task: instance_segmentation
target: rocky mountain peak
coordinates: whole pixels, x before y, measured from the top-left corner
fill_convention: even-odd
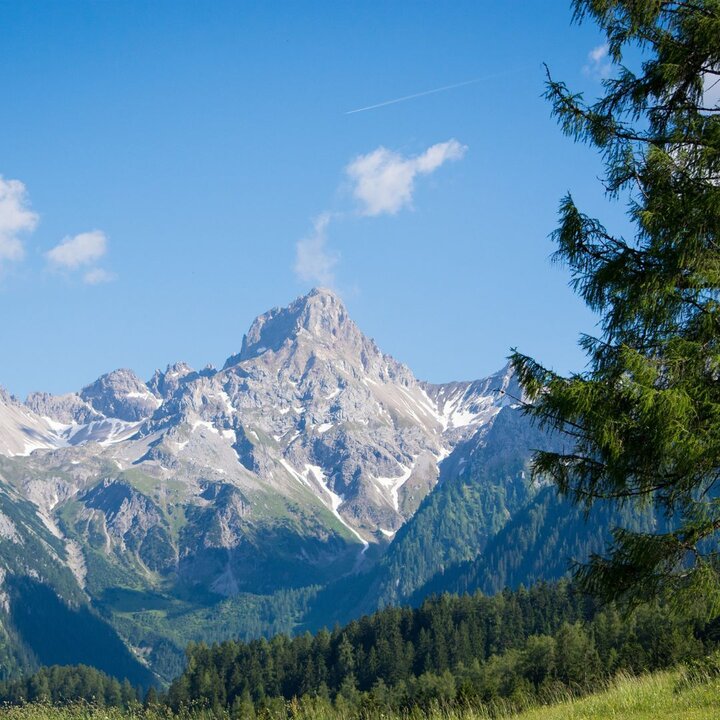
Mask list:
[[[306,295],[298,298],[285,308],[276,307],[257,317],[244,337],[240,353],[230,357],[225,364],[226,368],[241,362],[255,358],[269,351],[276,352],[287,343],[297,342],[305,336],[315,344],[323,345],[350,344],[359,348],[364,338],[355,324],[350,318],[342,300],[331,290],[324,288],[315,288]]]
[[[168,366],[164,372],[157,368],[147,385],[151,392],[156,396],[166,399],[172,396],[179,386],[188,380],[197,376],[197,374],[191,366],[184,362],[177,362]]]
[[[82,399],[89,404],[92,408],[106,417],[115,418],[129,422],[136,422],[149,417],[157,408],[160,402],[152,393],[147,386],[135,373],[128,369],[119,369],[101,376],[93,383],[83,388],[79,394]]]
[[[336,336],[344,331],[348,325],[357,330],[354,322],[350,319],[342,300],[331,290],[324,288],[315,288],[305,296],[298,299],[291,307],[298,310],[297,320],[299,327],[317,337],[325,335]]]

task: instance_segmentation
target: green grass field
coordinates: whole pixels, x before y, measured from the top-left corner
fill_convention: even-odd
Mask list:
[[[412,712],[403,716],[402,720],[488,720],[493,717],[512,720],[717,720],[720,716],[720,676],[702,682],[684,683],[682,673],[676,671],[649,675],[638,678],[620,677],[605,690],[583,698],[565,698],[553,704],[527,710],[519,714],[497,709],[492,713],[480,710],[448,711],[438,710],[426,715],[419,712]],[[0,717],[10,720],[162,720],[173,716],[165,709],[127,711],[87,706],[56,708],[40,705],[29,705],[22,707],[9,707],[0,709]],[[319,716],[303,712],[302,706],[287,715],[295,720],[348,720],[342,712]],[[206,711],[181,713],[182,720],[207,720],[218,716]],[[377,716],[383,720],[395,720],[390,715]]]
[[[681,674],[675,672],[650,675],[639,678],[619,678],[607,690],[583,698],[567,700],[551,706],[541,707],[513,716],[514,720],[597,720],[608,718],[620,720],[715,720],[720,718],[720,677],[705,682],[688,685],[681,682]]]

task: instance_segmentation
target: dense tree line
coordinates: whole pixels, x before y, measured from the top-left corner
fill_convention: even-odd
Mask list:
[[[434,703],[488,703],[500,698],[520,700],[556,692],[558,687],[588,690],[619,671],[641,672],[663,668],[704,655],[714,642],[702,634],[703,623],[677,619],[661,605],[646,605],[626,615],[614,607],[601,608],[566,583],[542,585],[489,597],[481,595],[455,597],[447,595],[425,602],[417,609],[391,607],[337,628],[291,638],[284,635],[250,642],[229,641],[211,646],[200,644],[189,646],[187,670],[170,686],[166,700],[172,708],[195,703],[244,713],[281,709],[294,698],[358,709],[402,710],[414,706],[426,707]]]
[[[22,679],[0,683],[0,700],[5,703],[18,704],[29,702],[39,702],[57,704],[64,704],[83,701],[101,706],[111,706],[128,708],[138,704],[143,692],[135,687],[126,679],[121,682],[97,669],[85,665],[65,666],[42,667],[35,673]]]

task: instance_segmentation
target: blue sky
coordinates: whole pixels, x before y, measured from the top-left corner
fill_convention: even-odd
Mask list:
[[[253,317],[271,307],[285,304],[319,282],[335,287],[362,329],[422,378],[435,381],[481,377],[500,367],[513,345],[562,371],[583,367],[577,333],[593,330],[594,319],[567,287],[567,272],[549,263],[558,201],[570,189],[581,207],[621,225],[621,208],[607,206],[597,179],[602,167],[592,151],[562,136],[543,98],[544,62],[571,86],[594,96],[607,69],[595,27],[571,25],[569,2],[498,3],[494,2],[256,2],[17,2],[0,1],[0,71],[4,99],[0,122],[0,320],[0,383],[20,396],[36,389],[67,393],[116,367],[131,367],[143,377],[175,360],[217,365],[236,350]],[[476,82],[361,112],[349,111],[471,80]]]

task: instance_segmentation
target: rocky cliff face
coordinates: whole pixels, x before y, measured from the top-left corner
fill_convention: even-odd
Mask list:
[[[60,426],[83,425],[103,419],[103,415],[98,412],[88,403],[81,398],[79,394],[73,393],[57,396],[42,392],[34,392],[29,395],[25,403],[27,407],[37,414],[52,422],[55,430],[63,430]]]
[[[85,387],[79,394],[80,398],[88,404],[97,412],[106,417],[115,418],[128,422],[135,422],[149,418],[161,403],[160,399],[153,395],[147,385],[131,371],[126,369],[119,369],[102,376],[92,384]]]

